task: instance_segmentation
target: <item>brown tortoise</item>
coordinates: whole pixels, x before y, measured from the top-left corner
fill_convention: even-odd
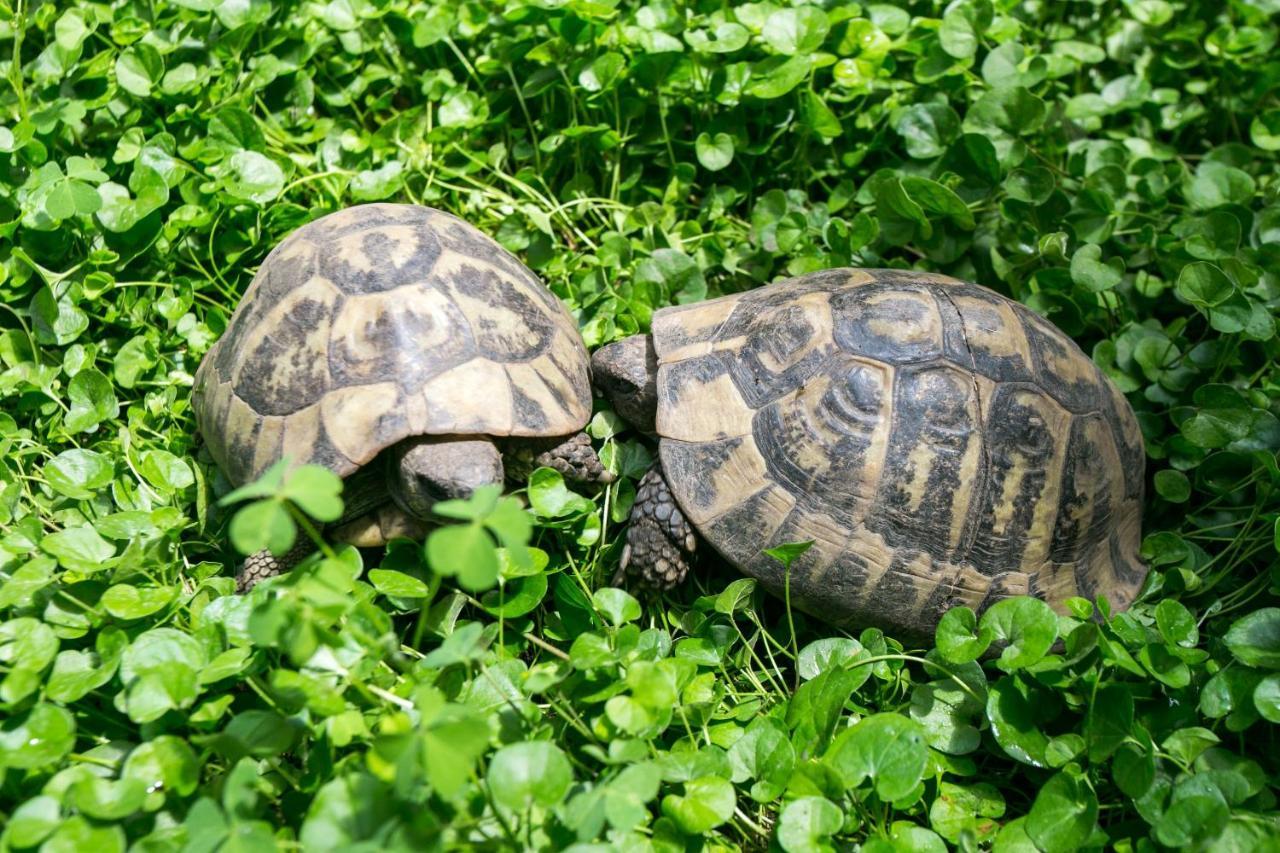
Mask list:
[[[659,437],[659,460],[639,484],[619,573],[662,588],[682,581],[699,532],[727,559],[780,595],[784,586],[783,567],[761,550],[789,542],[814,541],[791,568],[790,598],[802,609],[841,626],[876,625],[917,635],[928,634],[947,607],[961,603],[980,610],[1001,597],[1029,593],[1058,606],[1069,596],[1105,594],[1118,610],[1133,601],[1147,573],[1139,553],[1145,453],[1135,416],[1121,393],[1066,335],[1023,306],[979,286],[936,275],[905,271],[840,269],[809,274],[749,292],[655,312],[651,332],[599,349],[592,362],[596,383],[624,418]]]
[[[528,269],[484,234],[451,215],[416,205],[369,204],[330,214],[299,228],[269,254],[231,318],[225,334],[206,355],[196,374],[193,407],[210,453],[234,485],[250,482],[283,457],[292,464],[317,463],[346,478],[344,515],[330,532],[336,539],[358,545],[378,545],[395,535],[420,536],[434,501],[465,496],[478,487],[548,464],[577,482],[610,480],[581,430],[592,413],[588,358],[573,318]],[[303,546],[278,559],[265,552],[247,558],[237,581],[241,590],[292,565],[308,550]]]

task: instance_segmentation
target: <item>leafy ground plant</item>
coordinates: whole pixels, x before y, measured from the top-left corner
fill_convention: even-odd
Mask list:
[[[1276,319],[1280,296],[1280,111],[1276,0],[1113,0],[800,4],[585,0],[429,3],[412,0],[166,0],[64,3],[0,0],[0,847],[13,850],[530,849],[1033,850],[1275,850],[1280,832],[1280,525],[1280,379]],[[532,265],[573,311],[592,347],[643,329],[656,307],[747,289],[783,275],[842,265],[917,267],[979,281],[1023,301],[1078,339],[1139,410],[1151,471],[1143,550],[1153,569],[1145,597],[1126,614],[1080,599],[1062,616],[1031,599],[948,613],[929,649],[872,631],[840,633],[786,609],[722,566],[704,562],[693,587],[647,602],[602,585],[617,565],[620,527],[651,451],[604,409],[590,425],[619,481],[600,495],[576,495],[550,470],[535,471],[519,503],[490,492],[448,507],[448,523],[426,543],[397,543],[384,554],[327,548],[291,576],[239,598],[230,579],[237,551],[311,535],[342,500],[333,478],[310,470],[234,495],[200,451],[188,403],[192,374],[268,250],[301,222],[346,205],[380,198],[433,204],[468,218]]]

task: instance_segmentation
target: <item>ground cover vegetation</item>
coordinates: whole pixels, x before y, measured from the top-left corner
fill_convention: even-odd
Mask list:
[[[408,0],[142,0],[64,3],[0,0],[0,785],[0,848],[45,851],[491,848],[876,850],[1277,849],[1280,772],[1280,498],[1276,309],[1280,302],[1280,58],[1276,0],[1125,0],[787,4],[584,0],[425,3]],[[620,528],[651,449],[602,407],[590,428],[621,480],[595,496],[572,493],[552,470],[535,471],[519,503],[490,493],[445,508],[449,522],[425,546],[400,542],[385,555],[333,549],[273,588],[233,595],[236,551],[287,543],[340,511],[339,482],[314,469],[233,494],[200,451],[189,403],[192,374],[268,250],[297,225],[347,204],[384,199],[432,204],[470,219],[531,265],[575,312],[590,347],[642,330],[655,308],[749,288],[788,274],[844,265],[917,267],[979,281],[1027,303],[1075,337],[1126,393],[1139,414],[1148,447],[1147,594],[1126,614],[1078,599],[1062,617],[1030,598],[947,615],[932,644],[832,629],[787,609],[724,566],[706,560],[691,587],[645,602],[604,584],[618,563]]]

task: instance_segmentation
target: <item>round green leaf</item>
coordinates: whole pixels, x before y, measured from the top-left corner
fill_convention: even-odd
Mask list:
[[[273,499],[252,502],[242,507],[233,516],[229,531],[231,540],[240,553],[248,555],[266,549],[277,555],[284,555],[294,544],[297,537],[297,529],[287,509],[281,501]]]
[[[1047,781],[1039,790],[1026,820],[1025,829],[1027,834],[1044,853],[1070,853],[1081,848],[1092,833],[1098,814],[1098,803],[1091,789],[1076,777],[1061,771]]]
[[[917,159],[929,159],[941,156],[960,131],[960,119],[954,110],[946,104],[930,101],[905,108],[895,113],[892,119],[894,129],[903,139],[908,155]]]
[[[1217,266],[1203,261],[1198,261],[1183,266],[1177,281],[1177,293],[1197,308],[1205,309],[1222,304],[1235,292],[1235,286]]]
[[[74,702],[111,679],[114,675],[118,658],[105,662],[93,651],[66,650],[59,652],[45,685],[48,698],[63,703]]]
[[[695,141],[695,151],[699,162],[702,166],[710,171],[718,171],[724,169],[732,162],[734,155],[734,142],[733,137],[726,133],[718,132],[713,137],[704,131],[698,135]]]
[[[950,609],[944,614],[935,631],[935,643],[938,651],[946,661],[955,664],[965,663],[977,660],[990,645],[994,636],[991,626],[979,627],[977,617],[969,607],[959,606]]]
[[[256,758],[271,758],[287,751],[294,743],[299,733],[297,727],[279,713],[270,710],[254,709],[236,714],[214,741],[215,749],[230,760],[237,760],[245,756],[252,756]]]
[[[164,72],[164,64],[162,56],[156,48],[146,43],[138,43],[122,52],[117,59],[115,67],[117,82],[127,92],[143,99],[150,95],[153,85],[160,80]]]
[[[668,795],[662,802],[662,812],[672,818],[682,831],[689,835],[700,836],[729,820],[733,815],[736,805],[735,789],[728,780],[712,776],[704,776],[684,782],[684,795]]]
[[[586,91],[594,93],[603,91],[613,86],[619,79],[626,68],[626,60],[621,54],[611,51],[602,54],[596,58],[579,73],[578,80],[580,84]]]
[[[1272,674],[1262,679],[1258,684],[1253,693],[1253,700],[1259,714],[1265,719],[1273,723],[1280,723],[1280,674]]]
[[[280,494],[291,501],[311,517],[320,521],[328,522],[337,521],[343,514],[343,502],[340,497],[343,484],[341,479],[326,468],[316,465],[304,465],[290,472],[285,479]]]
[[[56,532],[44,537],[40,542],[41,549],[57,559],[64,568],[84,573],[95,573],[109,568],[107,562],[115,555],[116,547],[103,538],[91,526],[83,525]]]
[[[1132,736],[1134,717],[1134,701],[1132,692],[1124,685],[1110,684],[1099,688],[1094,695],[1085,720],[1085,733],[1090,761],[1100,763],[1113,753],[1119,746]]]
[[[312,800],[298,837],[301,849],[333,853],[365,846],[386,846],[386,830],[397,823],[400,804],[384,783],[368,773],[356,771],[337,775],[321,787]]]
[[[863,844],[861,849],[867,853],[947,853],[947,845],[936,833],[931,830],[907,820],[897,820],[890,827],[887,836],[872,838]]]
[[[998,818],[1005,813],[1005,800],[998,789],[990,784],[981,782],[969,785],[961,785],[944,781],[939,783],[938,796],[933,802],[929,811],[930,826],[944,839],[957,843],[963,833],[969,832],[980,842],[990,840],[999,828]]]
[[[569,489],[561,473],[551,468],[538,468],[533,471],[529,479],[528,494],[530,506],[540,518],[560,518],[594,511],[595,506],[589,499]]]
[[[1270,607],[1260,609],[1239,619],[1232,624],[1224,638],[1227,646],[1236,658],[1247,665],[1270,669],[1280,669],[1280,608]]]
[[[126,836],[123,828],[115,824],[93,824],[83,816],[74,815],[60,824],[56,831],[41,846],[40,853],[83,853],[88,850],[97,853],[124,853],[126,846]]]
[[[1099,292],[1112,289],[1121,282],[1124,266],[1122,261],[1116,257],[1105,263],[1101,259],[1101,247],[1092,243],[1087,243],[1079,248],[1072,257],[1070,264],[1070,271],[1073,281],[1091,292]]]
[[[1157,625],[1162,637],[1167,643],[1188,648],[1196,646],[1199,640],[1199,631],[1195,618],[1185,606],[1173,599],[1166,599],[1157,605],[1155,613]]]
[[[994,641],[1004,641],[1008,643],[997,662],[998,666],[1008,673],[1035,664],[1049,651],[1058,634],[1058,617],[1049,605],[1038,599],[1025,596],[1003,599],[992,606],[981,616],[980,627],[989,631]]]
[[[624,590],[616,587],[602,587],[593,593],[592,600],[596,610],[615,626],[620,626],[625,623],[639,619],[642,614],[642,610],[640,604],[634,597]]]
[[[842,637],[827,637],[809,643],[800,650],[796,664],[797,672],[802,679],[808,681],[829,670],[842,668],[847,664],[865,655],[862,645],[852,638]],[[868,678],[871,673],[871,667],[862,667]]]
[[[85,776],[69,788],[66,795],[68,804],[88,816],[105,821],[118,821],[130,816],[141,809],[147,793],[143,784],[135,778],[125,778],[114,780],[93,776]]]
[[[13,715],[0,722],[0,766],[18,769],[35,769],[45,767],[58,761],[73,749],[76,736],[76,725],[74,717],[65,709],[41,702],[34,705],[24,713]]]
[[[68,395],[70,402],[70,410],[66,416],[65,425],[71,432],[93,432],[103,421],[115,418],[119,412],[119,406],[110,380],[98,370],[87,369],[79,372],[71,380],[68,386]]]
[[[924,731],[919,724],[905,716],[894,713],[880,713],[867,717],[835,738],[823,760],[842,780],[846,788],[854,788],[869,778],[881,800],[892,801],[905,796],[912,791],[922,778],[928,761],[928,752]]]
[[[1280,151],[1280,109],[1272,109],[1256,114],[1250,123],[1250,137],[1254,144],[1259,148],[1266,151]]]
[[[835,804],[823,797],[807,796],[789,802],[779,814],[776,832],[779,846],[789,853],[804,853],[833,849],[830,843],[831,836],[838,832],[843,824],[843,814]]]
[[[57,798],[45,795],[39,795],[23,802],[10,814],[5,831],[5,837],[11,845],[19,849],[36,846],[53,832],[61,822],[61,801]]]
[[[733,771],[733,781],[738,783],[756,779],[749,792],[752,798],[758,802],[769,802],[781,796],[791,776],[796,754],[783,724],[769,717],[759,717],[751,723],[744,735],[728,749],[728,758]]]
[[[779,98],[790,92],[807,77],[811,69],[811,61],[807,55],[797,55],[784,60],[780,56],[756,64],[752,71],[752,75],[745,92],[754,97],[767,100]]]
[[[764,40],[774,51],[787,56],[812,53],[821,46],[829,30],[829,19],[820,7],[807,5],[781,9],[770,14],[765,22],[762,33]]]
[[[1039,848],[1026,833],[1026,817],[1019,817],[1003,825],[996,837],[992,849],[994,853],[1041,853]]]
[[[1187,200],[1194,209],[1208,209],[1228,204],[1248,204],[1256,189],[1256,182],[1247,172],[1214,160],[1203,160],[1197,168],[1194,176],[1184,189]]]
[[[142,454],[139,465],[139,471],[150,484],[164,493],[171,494],[192,485],[195,481],[191,470],[187,463],[178,456],[163,450],[149,450]]]
[[[750,39],[750,32],[740,24],[732,22],[722,22],[707,30],[691,30],[686,32],[685,37],[692,48],[701,53],[730,53],[738,50],[747,45]]]
[[[121,778],[133,779],[140,783],[148,795],[147,809],[152,810],[157,809],[163,804],[165,795],[171,792],[180,797],[188,796],[194,791],[199,783],[200,764],[193,750],[183,739],[170,735],[161,735],[136,746],[128,755],[121,770]]]
[[[359,171],[352,179],[349,188],[353,198],[359,201],[376,201],[388,199],[400,191],[403,184],[404,165],[399,160],[390,160],[378,168]]]
[[[958,59],[968,59],[974,56],[977,50],[979,36],[975,29],[974,23],[964,5],[954,8],[942,17],[942,23],[938,30],[939,42],[946,53]]]
[[[989,688],[987,708],[987,714],[994,737],[1007,754],[1019,761],[1039,767],[1046,766],[1045,755],[1049,739],[1038,727],[1039,711],[1024,685],[1014,675],[1001,678]]]
[[[1153,752],[1142,749],[1133,744],[1123,744],[1115,753],[1111,763],[1112,776],[1118,788],[1129,797],[1140,798],[1149,790],[1155,778],[1155,758]]]
[[[274,160],[256,151],[242,150],[233,154],[227,165],[227,170],[224,175],[224,185],[228,193],[236,198],[264,205],[276,198],[283,189],[285,178],[283,171]]]
[[[177,587],[138,587],[128,584],[120,584],[111,587],[102,595],[101,604],[108,612],[119,619],[130,620],[144,618],[164,608],[175,599],[179,591]]]
[[[503,747],[491,759],[486,777],[487,783],[495,801],[516,813],[523,813],[531,804],[547,808],[559,802],[572,784],[573,776],[572,768],[564,754],[556,745],[545,741],[528,741]]]
[[[1154,823],[1154,836],[1163,845],[1173,848],[1188,848],[1209,840],[1220,834],[1230,818],[1230,808],[1219,788],[1207,774],[1196,774],[1183,778],[1175,787],[1167,806]]]
[[[0,663],[7,669],[25,669],[40,673],[53,661],[58,652],[59,640],[53,628],[32,617],[19,617],[0,624]]]
[[[43,475],[53,489],[63,495],[78,499],[92,498],[97,491],[112,482],[114,467],[110,459],[104,455],[91,450],[77,448],[62,452],[44,466]]]
[[[1189,480],[1183,472],[1173,469],[1166,469],[1155,473],[1154,482],[1157,493],[1164,499],[1174,503],[1185,503],[1191,497],[1191,485]]]
[[[383,595],[400,598],[427,598],[430,594],[430,588],[423,580],[398,571],[381,569],[370,569],[367,575],[370,583]]]
[[[482,599],[485,610],[492,615],[510,619],[530,613],[540,605],[545,597],[548,589],[547,575],[543,573],[510,578],[503,582],[498,589],[487,592]]]

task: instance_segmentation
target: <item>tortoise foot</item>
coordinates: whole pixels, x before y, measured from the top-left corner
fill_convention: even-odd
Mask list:
[[[658,590],[670,589],[683,582],[690,569],[689,561],[694,553],[697,541],[692,527],[682,513],[671,494],[659,463],[655,463],[640,481],[629,521],[629,527],[620,567],[613,580],[615,586],[626,576],[641,586]]]
[[[300,536],[298,540],[290,550],[277,558],[267,549],[251,555],[244,560],[240,571],[236,577],[236,593],[245,594],[261,581],[288,571],[298,564],[315,549],[314,543],[304,536]]]
[[[579,484],[595,483],[604,485],[614,481],[615,476],[605,469],[585,432],[580,432],[543,451],[537,446],[525,445],[516,449],[509,459],[508,475],[524,480],[537,467],[549,467],[559,472],[568,481]]]

